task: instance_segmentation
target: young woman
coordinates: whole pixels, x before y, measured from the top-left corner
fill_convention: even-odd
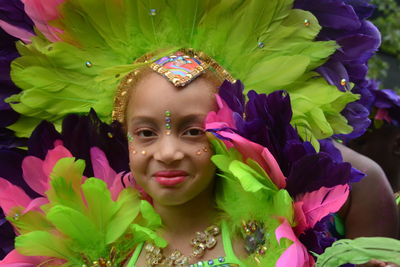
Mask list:
[[[44,161],[30,158],[26,162],[44,163],[40,183],[28,163],[22,165],[28,170],[24,179],[42,197],[31,199],[6,180],[1,180],[6,196],[10,191],[23,197],[16,200],[8,196],[2,204],[3,210],[20,235],[16,239],[16,249],[4,259],[3,264],[92,266],[313,266],[315,260],[308,251],[321,253],[335,240],[327,233],[333,219],[330,214],[338,211],[347,199],[350,182],[361,176],[326,147],[320,147],[318,140],[336,133],[349,133],[352,129],[340,112],[349,103],[358,99],[351,91],[339,91],[313,70],[322,64],[336,49],[335,41],[314,41],[320,29],[317,19],[309,12],[292,8],[292,1],[193,1],[68,0],[54,2],[42,9],[42,2],[26,3],[26,9],[43,35],[36,35],[7,25],[9,30],[33,43],[18,45],[21,56],[13,62],[13,81],[24,90],[7,99],[22,116],[12,127],[20,136],[29,135],[38,120],[47,119],[59,125],[65,115],[72,113],[85,113],[93,107],[101,119],[110,122],[112,117],[122,123],[127,135],[129,150],[129,164],[134,188],[108,168],[102,150],[91,148],[91,161],[96,178],[83,178],[84,163],[80,160],[74,161],[58,140]],[[244,96],[242,83],[234,78],[241,78],[248,89],[257,89]],[[341,84],[348,87],[348,81],[342,77]]]

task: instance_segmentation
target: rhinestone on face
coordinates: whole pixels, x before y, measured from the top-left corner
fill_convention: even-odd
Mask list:
[[[264,48],[265,45],[264,42],[258,42],[258,47],[260,48]]]
[[[127,138],[128,142],[130,142],[134,141],[134,140],[133,136],[129,133],[127,133]]]
[[[208,263],[210,265],[214,264],[214,261],[213,260],[209,260]]]
[[[170,123],[166,123],[165,125],[166,129],[171,129],[171,124]]]
[[[221,264],[222,263],[225,261],[225,258],[223,257],[219,257],[218,260]]]
[[[85,64],[86,67],[91,68],[93,66],[92,62],[88,61],[86,61]]]
[[[310,24],[310,21],[307,19],[304,20],[304,24],[306,27],[310,26],[311,22]]]

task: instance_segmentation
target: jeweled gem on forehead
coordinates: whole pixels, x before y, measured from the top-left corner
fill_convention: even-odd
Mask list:
[[[167,130],[170,130],[171,128],[171,112],[167,110],[167,112],[166,110],[164,114],[165,116],[165,126]]]

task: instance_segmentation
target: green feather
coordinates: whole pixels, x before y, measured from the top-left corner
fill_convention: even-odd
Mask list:
[[[54,204],[60,204],[74,209],[81,212],[85,211],[85,206],[83,201],[81,197],[81,184],[83,171],[85,167],[85,162],[82,160],[75,161],[75,158],[61,158],[56,164],[53,169],[53,171],[50,175],[51,179],[51,187],[46,193],[47,196],[50,202]]]
[[[141,225],[143,225],[153,230],[157,229],[157,228],[161,227],[162,223],[161,216],[157,213],[156,213],[153,207],[148,201],[142,200],[140,203],[140,211],[144,221]]]
[[[106,243],[109,244],[116,241],[119,238],[125,233],[129,226],[137,216],[139,212],[141,202],[139,196],[138,192],[132,188],[127,188],[121,191],[116,202],[114,203],[115,207],[115,212],[111,218],[107,226],[106,237]]]
[[[15,245],[18,252],[24,255],[31,256],[43,256],[54,257],[67,260],[73,262],[78,263],[75,258],[74,254],[70,249],[68,243],[64,242],[64,240],[46,231],[35,231],[19,236],[17,236],[15,240]]]
[[[135,239],[138,243],[145,242],[154,242],[156,246],[161,247],[166,247],[167,245],[167,241],[162,238],[158,235],[152,230],[146,227],[141,226],[137,224],[134,224],[130,226],[132,232]]]
[[[20,207],[16,207],[11,210],[10,214],[16,214],[14,213],[22,214],[16,219],[13,217],[8,216],[7,219],[8,220],[17,228],[19,233],[22,234],[28,233],[34,231],[48,231],[53,230],[53,228],[51,224],[46,218],[43,213],[38,211],[32,210],[25,213],[22,213],[23,209],[20,209]],[[18,211],[14,209],[18,209],[20,211]]]
[[[80,251],[84,253],[88,253],[91,258],[97,258],[102,255],[90,255],[92,251],[96,252],[97,251],[103,252],[106,248],[105,239],[105,232],[99,232],[97,226],[84,214],[78,211],[66,206],[57,205],[50,209],[47,215],[47,219],[52,222],[59,231],[67,236],[72,240],[74,245],[73,249],[77,252]]]
[[[317,255],[317,261],[316,266],[327,267],[335,267],[346,263],[357,264],[363,264],[373,259],[400,264],[400,241],[395,239],[380,237],[366,237],[364,238],[357,238],[353,240],[345,239],[336,241],[331,247],[327,248],[323,254]]]
[[[314,16],[310,12],[292,9],[293,0],[215,0],[67,0],[61,5],[60,16],[50,24],[60,29],[62,41],[51,43],[40,34],[32,39],[32,44],[17,43],[21,56],[12,63],[12,79],[22,89],[21,93],[8,99],[12,106],[22,117],[13,128],[19,136],[28,136],[33,126],[43,119],[60,125],[63,117],[71,113],[85,114],[93,107],[101,119],[110,123],[114,96],[118,84],[127,73],[144,65],[132,63],[146,53],[154,53],[157,59],[163,52],[186,48],[192,48],[204,52],[223,66],[237,79],[241,79],[247,88],[268,93],[277,90],[287,90],[292,97],[293,120],[298,121],[299,114],[304,115],[301,119],[307,121],[298,126],[303,138],[308,138],[318,150],[317,138],[326,138],[333,133],[346,133],[351,130],[343,120],[338,125],[326,118],[339,116],[342,109],[355,98],[341,98],[336,94],[352,94],[340,92],[334,87],[322,82],[322,77],[313,71],[327,60],[338,47],[334,41],[314,41],[321,28]],[[309,26],[304,25],[305,20],[309,20]],[[339,97],[341,105],[336,104]]]

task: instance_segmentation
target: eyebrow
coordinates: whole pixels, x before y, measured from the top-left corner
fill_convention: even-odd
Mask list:
[[[179,124],[177,125],[184,125],[193,122],[203,123],[204,120],[207,115],[208,114],[189,114],[180,118],[178,122],[174,122],[177,123]],[[147,116],[138,116],[133,118],[132,117],[131,122],[133,124],[148,123],[155,124],[155,126],[158,122],[158,119],[153,117]]]

